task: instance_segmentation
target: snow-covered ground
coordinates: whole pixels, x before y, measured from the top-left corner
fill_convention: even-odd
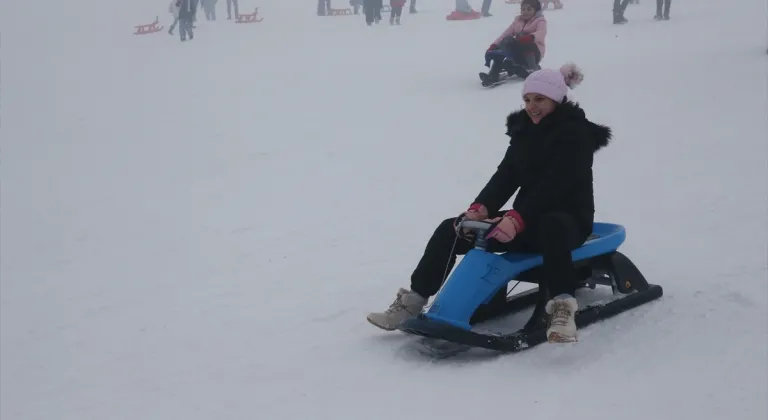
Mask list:
[[[434,362],[405,351],[413,337],[377,330],[364,320],[368,311],[385,309],[408,279],[436,222],[462,211],[491,175],[506,146],[504,117],[521,106],[519,83],[483,91],[476,74],[483,69],[483,51],[514,17],[519,7],[495,0],[491,18],[468,22],[445,22],[452,0],[419,0],[420,15],[404,15],[402,27],[366,27],[361,16],[316,17],[314,1],[241,0],[244,12],[259,4],[265,21],[254,25],[201,21],[194,41],[184,44],[163,32],[139,38],[131,27],[159,16],[169,25],[166,1],[89,2],[3,2],[0,17],[2,32],[2,194],[0,336],[0,413],[3,420],[272,419],[467,419],[471,418],[672,419],[765,419],[768,415],[768,66],[765,1],[743,0],[735,8],[714,1],[675,1],[670,22],[653,22],[655,5],[649,0],[628,7],[629,25],[612,26],[607,0],[566,0],[564,10],[547,12],[550,27],[545,67],[573,60],[585,70],[586,80],[573,94],[593,120],[614,128],[614,144],[599,153],[595,165],[598,219],[625,224],[629,234],[623,249],[653,282],[665,287],[664,298],[583,330],[579,344],[565,347],[544,344],[526,352],[501,357]]]

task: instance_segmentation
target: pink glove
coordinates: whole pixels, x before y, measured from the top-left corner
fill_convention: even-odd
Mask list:
[[[479,203],[473,203],[463,214],[456,218],[454,225],[454,229],[458,235],[466,239],[470,239],[470,235],[471,231],[468,229],[459,229],[458,224],[465,219],[473,221],[481,221],[487,219],[489,216],[488,212],[485,206]]]
[[[485,206],[479,203],[473,203],[463,215],[468,219],[474,221],[479,221],[487,219],[490,216]]]
[[[485,236],[488,238],[492,238],[502,243],[507,243],[513,240],[517,234],[521,232],[524,228],[524,223],[522,223],[522,219],[516,211],[511,210],[502,217],[498,217],[487,221],[498,224]]]

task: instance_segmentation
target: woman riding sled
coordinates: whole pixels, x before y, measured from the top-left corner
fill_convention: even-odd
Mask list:
[[[523,0],[521,4],[521,13],[513,22],[491,45],[485,53],[485,65],[490,68],[489,74],[480,73],[480,77],[484,85],[496,83],[501,72],[506,70],[509,75],[514,74],[524,79],[533,71],[540,69],[539,64],[545,53],[545,43],[547,31],[547,22],[541,11],[541,3],[537,0]]]
[[[547,69],[535,71],[525,81],[522,94],[526,109],[511,113],[507,118],[507,131],[510,141],[505,155],[488,182],[466,211],[458,217],[446,219],[436,228],[411,278],[410,290],[400,289],[394,302],[385,312],[368,314],[368,321],[384,330],[394,330],[404,320],[421,312],[430,297],[438,292],[458,255],[465,255],[474,244],[457,225],[462,220],[488,221],[494,224],[487,232],[487,251],[492,252],[534,252],[543,255],[543,270],[539,288],[552,297],[546,304],[546,311],[549,316],[547,335],[548,341],[565,342],[576,340],[575,314],[578,308],[574,294],[580,280],[571,257],[572,251],[581,246],[592,232],[595,208],[594,203],[592,166],[594,153],[608,144],[611,137],[610,128],[589,121],[579,105],[568,100],[566,96],[569,87],[575,87],[584,77],[575,65],[569,64],[558,70]],[[511,210],[501,209],[517,191]]]

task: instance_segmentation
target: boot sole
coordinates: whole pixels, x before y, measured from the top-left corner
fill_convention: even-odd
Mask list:
[[[552,332],[548,335],[547,339],[549,343],[573,343],[578,341],[577,337],[573,336],[562,335],[556,332]]]
[[[374,322],[369,318],[367,316],[366,320],[371,324],[383,330],[388,331],[394,331],[398,328],[395,327],[393,328],[388,328]]]

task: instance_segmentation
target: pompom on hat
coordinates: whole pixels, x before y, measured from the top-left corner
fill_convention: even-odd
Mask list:
[[[573,63],[567,63],[558,70],[550,69],[543,69],[535,71],[526,78],[522,92],[522,97],[529,93],[535,93],[543,95],[551,99],[557,103],[563,103],[569,88],[574,88],[583,81],[584,76],[581,70]]]

